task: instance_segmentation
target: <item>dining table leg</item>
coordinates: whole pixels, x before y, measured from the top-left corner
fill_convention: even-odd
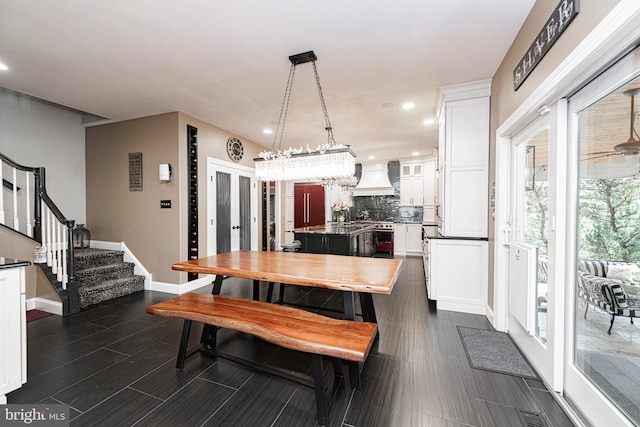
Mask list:
[[[217,337],[217,327],[211,325],[205,324],[203,328],[201,339],[201,343],[207,348],[215,348]],[[213,286],[212,291],[212,295],[219,295],[221,291],[221,287],[224,276],[222,275],[216,275]]]
[[[259,301],[259,295],[260,291],[259,287],[260,285],[260,281],[256,279],[254,279],[253,282],[253,300],[255,301]]]
[[[347,320],[355,321],[355,299],[354,292],[350,291],[343,291],[344,311],[344,318]],[[353,388],[360,389],[361,387],[360,365],[358,362],[350,361],[349,360],[348,365],[349,373],[351,385]]]

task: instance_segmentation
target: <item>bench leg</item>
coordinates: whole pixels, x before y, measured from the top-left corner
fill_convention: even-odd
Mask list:
[[[279,299],[277,303],[282,304],[284,304],[284,300],[285,284],[281,283],[279,285]]]
[[[189,336],[191,328],[192,320],[185,320],[182,333],[176,366],[176,370],[177,369],[181,371],[183,370],[186,354],[188,343]]]
[[[317,354],[311,354],[312,362],[314,385],[316,400],[318,423],[321,426],[329,426],[329,416],[327,400],[325,389],[323,373],[322,356]]]

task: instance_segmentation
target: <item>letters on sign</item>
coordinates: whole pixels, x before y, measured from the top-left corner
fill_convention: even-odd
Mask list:
[[[142,154],[140,151],[135,153],[129,153],[129,191],[142,191]]]
[[[542,29],[523,57],[518,63],[513,71],[514,91],[516,91],[538,64],[579,12],[579,0],[561,0]]]

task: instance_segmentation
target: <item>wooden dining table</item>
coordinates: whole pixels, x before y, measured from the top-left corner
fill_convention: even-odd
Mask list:
[[[243,278],[253,280],[254,290],[254,299],[257,299],[259,282],[267,282],[342,291],[344,302],[344,315],[346,319],[355,320],[355,295],[359,296],[361,304],[363,321],[377,322],[372,294],[391,294],[398,277],[402,263],[401,259],[358,257],[336,255],[273,251],[233,251],[173,264],[172,269],[185,272],[215,275],[213,294],[220,294],[223,278],[228,277]]]
[[[402,263],[401,259],[377,258],[276,251],[233,251],[172,264],[172,269],[189,273],[215,275],[212,294],[220,295],[223,279],[228,276],[253,280],[253,299],[258,300],[260,282],[276,283],[341,291],[343,295],[344,315],[345,320],[356,320],[355,297],[359,296],[363,321],[377,323],[377,319],[372,294],[390,295],[397,281]],[[349,362],[349,371],[352,383],[359,389],[361,381],[358,362]],[[216,340],[216,328],[205,325],[202,336],[202,342],[205,347]],[[221,356],[242,363],[248,362],[234,356],[218,353]]]

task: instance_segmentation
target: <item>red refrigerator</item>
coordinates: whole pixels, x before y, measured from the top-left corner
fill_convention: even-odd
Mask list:
[[[294,190],[294,227],[297,228],[316,225],[325,225],[325,198],[324,187],[320,185],[306,185],[295,185]]]

